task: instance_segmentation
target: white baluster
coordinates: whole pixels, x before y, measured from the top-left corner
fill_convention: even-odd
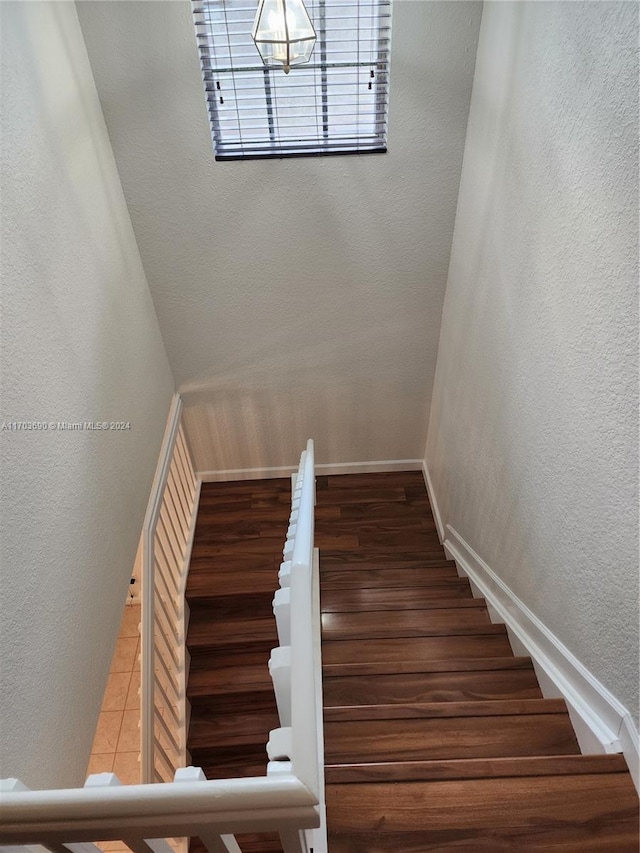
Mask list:
[[[286,647],[290,645],[290,638],[291,634],[290,629],[291,622],[290,605],[290,588],[286,587],[277,590],[273,600],[273,610],[276,622],[278,636],[279,642],[281,647]]]
[[[242,853],[234,835],[230,834],[220,835],[211,832],[211,830],[206,828],[197,828],[194,832],[200,839],[210,853]],[[175,772],[174,779],[175,783],[180,783],[207,782],[206,777],[203,771],[200,767],[192,766],[180,768]]]
[[[267,746],[267,754],[271,762],[289,760],[291,756],[291,727],[282,727],[270,731]]]
[[[134,853],[174,853],[173,848],[165,839],[143,839],[135,836],[131,836],[123,834],[122,841]],[[84,788],[102,788],[117,787],[122,784],[116,775],[111,773],[90,774],[85,783]],[[101,853],[100,849],[92,845],[64,845],[74,853]],[[91,850],[85,849],[89,847],[94,848]]]
[[[272,650],[269,662],[269,672],[273,683],[275,695],[281,726],[291,726],[291,646],[282,646]]]
[[[281,587],[290,587],[291,568],[292,564],[290,559],[281,563],[278,576],[279,578],[279,582]]]
[[[284,853],[309,853],[309,848],[304,830],[287,830],[280,832],[280,839]]]

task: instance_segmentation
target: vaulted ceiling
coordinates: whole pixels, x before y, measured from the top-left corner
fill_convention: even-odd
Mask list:
[[[290,465],[308,435],[316,436],[319,462],[420,458],[423,454],[481,14],[481,2],[394,2],[388,153],[379,155],[221,163],[214,160],[188,0],[92,0],[76,4],[128,206],[176,384],[185,399],[190,437],[200,470]]]

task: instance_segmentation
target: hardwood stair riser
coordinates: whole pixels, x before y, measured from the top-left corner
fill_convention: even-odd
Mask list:
[[[235,748],[244,744],[266,744],[269,732],[280,725],[275,707],[271,710],[259,711],[250,706],[237,713],[212,716],[206,714],[201,717],[192,716],[189,732],[190,750],[207,748],[210,744],[223,744],[227,747]]]
[[[273,591],[267,591],[260,593],[255,593],[227,595],[203,599],[191,596],[189,600],[190,612],[190,624],[199,619],[206,620],[212,618],[211,609],[215,609],[215,620],[220,620],[236,618],[241,618],[249,613],[255,618],[269,619],[273,617],[272,603],[273,599]]]
[[[456,573],[455,565],[446,559],[442,548],[430,549],[410,549],[396,548],[392,551],[382,550],[345,551],[325,548],[320,557],[320,568],[321,576],[325,569],[339,567],[343,569],[362,570],[386,568],[391,569],[428,569],[448,566]]]
[[[460,587],[459,579],[454,570],[444,567],[435,567],[428,570],[423,567],[399,568],[373,568],[357,570],[333,567],[325,568],[321,575],[321,586],[323,595],[329,590],[352,589],[403,588],[412,590],[416,588],[429,588],[454,589]]]
[[[249,707],[253,713],[260,712],[275,712],[276,708],[273,686],[269,683],[264,685],[263,689],[249,688],[244,691],[239,690],[232,693],[228,692],[215,695],[192,696],[190,702],[192,715],[203,716],[219,716],[243,714]]]
[[[468,607],[472,608],[486,606],[484,599],[474,599],[468,581],[460,579],[459,584],[449,580],[447,586],[432,586],[413,589],[410,598],[404,588],[350,588],[334,590],[324,590],[321,599],[321,612],[326,613],[340,613],[371,612],[404,609],[430,609],[452,607]]]
[[[260,619],[237,616],[229,619],[221,618],[212,620],[206,612],[199,611],[191,614],[188,639],[188,647],[192,654],[194,649],[205,648],[219,648],[243,646],[247,648],[258,646],[270,649],[278,644],[277,633],[273,614]]]
[[[357,675],[374,676],[416,673],[472,672],[487,671],[534,670],[530,657],[503,656],[497,657],[489,656],[477,658],[425,659],[416,658],[397,661],[349,661],[333,664],[323,661],[323,679],[335,676],[352,677]]]
[[[347,640],[324,642],[322,648],[323,663],[330,664],[354,662],[401,662],[413,659],[426,661],[430,659],[437,660],[484,657],[507,656],[511,651],[506,632],[498,634],[448,637],[419,637],[404,639]],[[490,625],[491,629],[503,627]]]

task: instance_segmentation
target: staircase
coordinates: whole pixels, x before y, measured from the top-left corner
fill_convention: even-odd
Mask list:
[[[426,851],[550,851],[638,853],[638,799],[622,756],[581,756],[563,700],[543,699],[529,658],[514,657],[503,625],[492,625],[483,599],[474,599],[468,581],[460,578],[439,543],[421,472],[318,477],[315,540],[321,554],[326,789],[330,853],[422,853]],[[203,485],[187,592],[191,615],[187,644],[191,659],[188,695],[192,708],[188,746],[194,762],[204,768],[208,778],[264,774],[267,733],[279,725],[266,663],[277,640],[270,606],[291,502],[288,479]],[[242,851],[281,851],[277,836],[239,837]]]

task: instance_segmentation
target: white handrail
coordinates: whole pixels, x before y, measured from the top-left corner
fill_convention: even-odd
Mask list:
[[[91,786],[82,788],[36,791],[9,789],[5,782],[0,800],[0,844],[64,844],[84,841],[157,838],[197,835],[207,830],[219,834],[226,834],[317,826],[316,799],[294,774],[287,773],[263,777],[111,787]]]
[[[311,438],[307,444],[305,457],[303,461],[301,490],[291,566],[291,722],[292,752],[291,759],[294,772],[309,788],[315,795],[319,795],[316,710],[314,668],[314,648],[311,615],[313,592],[312,579],[313,565],[315,484],[314,465],[314,444]]]
[[[288,759],[293,772],[317,798],[321,826],[313,834],[312,847],[319,853],[327,850],[324,796],[324,749],[323,744],[319,588],[319,571],[317,551],[314,547],[314,516],[315,494],[314,443],[310,439],[301,457],[298,473],[292,476],[292,509],[279,576],[281,588],[275,594],[273,606],[281,646],[271,652],[270,667],[279,714],[281,728],[270,732],[268,751],[273,765]]]

